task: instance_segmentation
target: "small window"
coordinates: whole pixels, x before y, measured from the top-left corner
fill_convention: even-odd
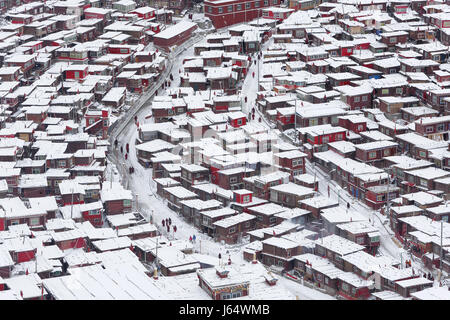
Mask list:
[[[362,244],[364,243],[364,237],[356,237],[356,243],[361,245]]]
[[[229,229],[229,234],[235,233],[236,229],[237,228],[233,227]]]
[[[269,5],[269,1],[268,0],[264,0],[264,6],[268,6]]]
[[[123,201],[123,206],[126,207],[131,207],[131,200],[126,199],[124,200]]]
[[[420,181],[420,185],[423,187],[428,187],[428,183],[427,180],[421,178]]]
[[[223,11],[224,11],[222,7],[219,7],[218,9],[218,13],[223,13]]]
[[[40,224],[40,218],[38,217],[32,217],[34,218],[30,218],[30,226],[35,226]]]
[[[250,9],[251,7],[251,3],[249,2],[248,1],[245,5],[246,9]]]
[[[237,11],[243,10],[242,9],[242,5],[238,4],[237,7]]]
[[[255,2],[255,6],[256,8],[260,7],[260,2],[258,1]]]
[[[233,12],[233,7],[234,6],[230,5],[228,7],[228,12]]]
[[[377,158],[376,157],[376,152],[369,152],[368,154],[368,158],[371,159]]]
[[[360,98],[361,97],[358,96],[354,97],[354,102],[360,102]]]
[[[368,97],[365,95],[363,96],[362,97],[362,101],[364,102],[368,101]]]

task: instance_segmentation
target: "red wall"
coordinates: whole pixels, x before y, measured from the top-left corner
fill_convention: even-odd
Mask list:
[[[77,238],[79,239],[70,240],[61,242],[57,244],[58,246],[61,250],[66,250],[72,248],[82,248],[85,246],[85,242],[83,238]]]
[[[238,203],[243,203],[243,199],[245,195],[246,196],[249,195],[250,197],[250,203],[252,200],[252,195],[251,193],[240,195],[242,194],[236,194],[235,192],[234,196],[235,194],[235,201]]]
[[[108,53],[113,54],[130,54],[130,48],[114,48],[108,47]],[[126,53],[122,53],[121,51],[122,49],[126,49],[127,51]]]
[[[246,118],[245,117],[241,118],[232,120],[230,124],[232,124],[230,125],[236,128],[241,126],[246,125]],[[242,120],[242,124],[240,125],[238,124],[238,120]]]
[[[70,70],[66,71],[66,78],[69,79],[82,79],[86,77],[88,73],[87,68],[84,70],[80,70],[76,71],[74,70]],[[75,78],[75,72],[79,72],[79,78]]]
[[[32,251],[18,252],[17,255],[17,263],[26,262],[34,259],[35,258],[35,254],[34,250],[30,250]]]
[[[85,19],[104,19],[104,15],[103,14],[91,13],[85,13]]]
[[[97,215],[89,215],[88,212],[83,212],[82,214],[84,221],[88,221],[91,222],[92,225],[96,227],[101,227],[103,223],[102,221],[102,217],[101,213]],[[99,222],[94,222],[94,219],[99,219]]]

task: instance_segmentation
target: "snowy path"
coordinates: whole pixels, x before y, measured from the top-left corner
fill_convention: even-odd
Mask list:
[[[258,87],[258,76],[261,76],[261,74],[258,70],[258,59],[256,53],[252,59],[252,63],[247,73],[247,76],[244,81],[242,87],[241,93],[243,97],[247,97],[247,103],[244,102],[242,112],[248,115],[251,113],[252,108],[255,108],[257,114],[254,121],[258,121],[259,117],[263,118],[261,123],[268,129],[271,129],[273,126],[265,118],[256,106],[255,103],[257,95]],[[273,42],[272,38],[265,43],[261,45],[261,51],[268,48]],[[259,68],[261,72],[263,66],[262,57],[259,63]],[[255,77],[252,76],[253,72],[255,73]]]

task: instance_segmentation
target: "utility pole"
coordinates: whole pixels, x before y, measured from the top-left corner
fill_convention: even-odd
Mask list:
[[[295,122],[294,129],[294,140],[296,144],[298,139],[297,134],[297,119],[296,115],[297,105],[298,98],[296,97],[295,101],[294,118]]]
[[[388,182],[387,191],[386,198],[387,196],[386,212],[386,216],[388,216],[390,211],[390,201],[389,192],[390,186],[391,180],[390,182],[390,177],[388,177]]]
[[[260,70],[259,72],[260,66],[260,61],[259,56],[261,53],[261,45],[259,43],[259,28],[257,32],[258,46],[258,51],[257,68],[257,87],[256,94],[259,90],[260,84]],[[259,12],[261,11],[258,11],[258,25],[259,23]]]
[[[439,281],[441,281],[442,275],[442,271],[443,265],[442,260],[443,262],[443,221],[441,217],[441,230],[440,247],[440,266]]]
[[[71,200],[71,219],[73,219],[73,210],[74,202],[73,204],[74,190],[72,186],[71,193],[72,191]]]
[[[403,257],[402,252],[400,252],[401,263],[401,267],[403,270]]]
[[[157,269],[158,266],[158,245],[159,239],[157,236],[156,241],[156,252],[155,265]]]

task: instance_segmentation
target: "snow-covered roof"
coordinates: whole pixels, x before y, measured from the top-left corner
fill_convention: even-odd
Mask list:
[[[309,188],[290,182],[288,183],[282,184],[268,188],[271,190],[279,192],[291,194],[297,196],[301,196],[312,195],[316,192],[311,188]]]
[[[339,204],[337,200],[333,200],[330,198],[323,196],[318,196],[306,199],[305,199],[298,201],[302,204],[315,208],[331,207],[336,206]]]
[[[154,36],[156,38],[164,39],[168,39],[172,38],[189,29],[197,26],[197,24],[192,22],[183,20],[175,25],[164,30]]]
[[[245,213],[242,213],[231,217],[225,218],[216,222],[212,224],[217,227],[228,228],[234,225],[236,225],[240,223],[255,219],[257,218],[253,215]]]
[[[435,286],[420,291],[411,293],[411,296],[419,300],[450,300],[450,292],[446,286],[441,287],[437,286]]]
[[[196,198],[197,196],[198,195],[181,186],[176,186],[172,187],[164,188],[164,191],[180,199],[192,198]]]
[[[130,239],[126,236],[120,236],[122,237],[118,237],[101,240],[92,242],[92,244],[95,248],[101,252],[126,248],[130,248],[130,247],[132,243]]]
[[[349,211],[340,206],[338,207],[334,207],[321,210],[321,217],[327,221],[332,224],[340,224],[350,222],[363,221],[367,221],[367,218],[360,213],[356,211],[351,210]]]
[[[343,256],[359,251],[366,249],[364,247],[351,241],[341,237],[333,234],[319,239],[315,241],[316,246],[320,246],[325,248],[338,254]]]

